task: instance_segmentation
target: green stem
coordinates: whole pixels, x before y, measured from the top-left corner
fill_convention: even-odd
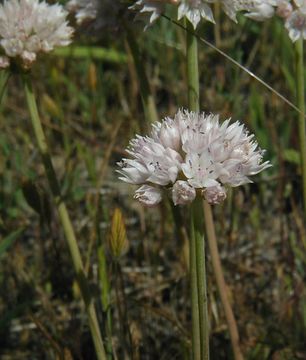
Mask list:
[[[187,19],[187,24],[186,26],[187,30],[186,34],[187,60],[187,70],[188,100],[189,110],[194,111],[199,111],[199,82],[198,59],[198,51],[197,38],[193,34],[194,29],[191,23]]]
[[[296,83],[297,101],[297,105],[301,112],[299,113],[298,118],[299,135],[300,149],[301,160],[303,197],[304,215],[306,220],[306,139],[305,116],[305,96],[304,73],[303,45],[303,39],[301,38],[295,43],[296,61]]]
[[[135,40],[135,35],[128,25],[126,24],[125,28],[127,36],[127,42],[132,54],[139,82],[140,92],[146,120],[148,124],[158,121],[158,115],[153,94],[152,93],[144,65],[143,61],[140,54],[137,42]]]
[[[10,72],[7,70],[2,70],[0,73],[0,106],[2,102],[2,101],[5,91],[10,75]]]
[[[192,319],[192,356],[193,360],[201,360],[201,341],[200,332],[199,315],[198,292],[197,272],[196,251],[196,239],[194,222],[194,218],[193,216],[194,212],[192,210],[191,214],[190,233],[190,271],[191,293],[191,297]]]
[[[96,313],[91,295],[89,290],[89,286],[83,267],[80,251],[77,242],[72,224],[65,204],[61,195],[60,187],[51,159],[47,143],[38,112],[35,97],[29,77],[25,74],[24,79],[24,86],[27,102],[31,117],[32,124],[39,151],[41,155],[46,174],[54,200],[65,235],[72,259],[77,281],[80,289],[87,313],[90,329],[98,360],[106,360],[106,356],[98,322]]]
[[[209,359],[209,326],[207,306],[207,289],[205,263],[205,254],[204,229],[202,220],[203,214],[200,200],[196,199],[191,206],[192,208],[192,216],[193,227],[190,252],[190,265],[192,286],[194,286],[193,281],[194,281],[193,277],[196,276],[198,316],[199,321],[195,319],[196,314],[193,314],[192,322],[197,321],[198,325],[193,323],[193,337],[199,336],[196,327],[199,326],[200,336],[200,359],[206,360]],[[186,19],[187,24],[186,41],[187,69],[188,95],[188,99],[189,109],[193,111],[199,111],[199,82],[198,59],[198,51],[197,40],[195,36],[193,36],[193,25]],[[198,349],[193,348],[194,359],[198,359],[196,357]],[[194,299],[193,298],[195,290],[192,290],[192,304],[193,308],[197,306],[193,303]],[[197,339],[193,339],[193,345],[196,346],[198,345]],[[192,273],[196,271],[196,275]]]
[[[207,287],[206,276],[205,253],[205,244],[204,235],[203,216],[202,203],[200,198],[198,196],[192,204],[192,212],[193,226],[194,230],[193,235],[195,239],[196,249],[196,258],[197,280],[198,301],[199,311],[199,318],[201,346],[201,359],[205,360],[209,360],[209,323],[207,307]]]

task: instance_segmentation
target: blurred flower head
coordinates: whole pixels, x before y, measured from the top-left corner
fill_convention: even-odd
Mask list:
[[[263,21],[270,18],[274,15],[275,11],[275,7],[277,4],[277,0],[238,0],[239,4],[238,7],[238,11],[243,11],[247,12],[244,15],[252,19],[253,20],[259,21]]]
[[[0,6],[0,44],[4,54],[1,58],[0,67],[8,66],[13,57],[24,68],[29,68],[35,61],[38,54],[42,52],[46,53],[51,51],[58,46],[65,46],[70,44],[73,32],[73,28],[68,25],[66,19],[67,13],[60,4],[50,5],[43,1],[33,0],[5,0]]]
[[[248,17],[258,21],[262,21],[273,16],[275,12],[275,7],[279,0],[138,0],[134,5],[129,8],[139,10],[140,14],[146,14],[151,13],[151,16],[147,16],[147,26],[153,23],[165,10],[166,3],[177,7],[178,13],[177,19],[179,20],[185,16],[193,25],[195,29],[203,18],[213,23],[215,22],[211,7],[211,3],[219,3],[224,11],[233,21],[237,22],[236,14],[241,11]]]
[[[129,8],[131,9],[140,11],[137,17],[143,19],[147,24],[145,29],[164,13],[166,5],[171,5],[177,8],[178,14],[177,19],[179,20],[185,16],[193,25],[195,29],[202,18],[214,22],[212,11],[208,3],[214,2],[214,0],[147,0],[137,0],[134,5]]]
[[[253,135],[248,134],[244,126],[238,122],[231,124],[229,119],[220,124],[218,115],[193,112],[185,110],[179,110],[173,119],[167,118],[153,125],[150,136],[137,136],[130,141],[127,151],[130,157],[124,159],[118,164],[120,168],[118,172],[122,181],[141,186],[135,193],[135,198],[145,205],[150,206],[156,205],[161,201],[163,192],[170,192],[175,205],[180,204],[184,205],[193,201],[197,194],[202,195],[212,204],[221,203],[226,197],[226,186],[234,187],[251,182],[249,176],[254,175],[271,166],[269,161],[262,162],[263,151],[259,149]]]

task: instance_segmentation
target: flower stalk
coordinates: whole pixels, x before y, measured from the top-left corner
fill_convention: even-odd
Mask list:
[[[192,332],[193,358],[198,360],[199,352],[199,343],[200,345],[200,359],[209,360],[209,325],[207,305],[207,291],[206,276],[205,253],[205,246],[203,220],[201,204],[197,198],[191,205],[192,209],[191,214],[192,229],[190,243],[190,263],[191,285],[192,317]],[[195,111],[199,111],[199,83],[198,60],[198,53],[197,40],[193,33],[193,28],[190,22],[186,20],[187,25],[186,40],[188,100],[190,110]],[[198,313],[195,312],[198,308]]]
[[[200,320],[201,352],[202,359],[209,359],[209,323],[207,307],[207,288],[205,258],[205,242],[203,232],[203,221],[202,219],[203,211],[198,203],[199,201],[197,198],[191,206],[198,207],[193,212],[195,219],[193,219],[196,225],[194,232],[196,236],[196,249],[195,254],[196,260],[197,278],[198,304]],[[207,201],[204,201],[204,212],[205,226],[207,238],[218,288],[228,324],[235,360],[242,360],[243,358],[239,344],[239,336],[236,323],[226,291],[226,286],[224,278],[219,254],[217,244],[211,206]],[[193,34],[193,28],[191,23],[187,21],[186,43],[187,49],[188,104],[190,109],[195,111],[199,111],[199,81],[198,60],[197,39]],[[190,257],[191,269],[194,260],[191,253]]]
[[[191,297],[192,323],[192,360],[201,360],[201,339],[199,317],[199,313],[198,290],[197,265],[196,256],[196,243],[197,239],[194,221],[194,211],[192,208],[191,212],[190,233],[190,275]]]
[[[302,182],[303,202],[304,216],[306,220],[306,137],[305,114],[305,95],[304,72],[303,45],[303,38],[301,37],[295,42],[296,64],[296,85],[297,105],[300,110],[298,117],[299,140],[300,144],[301,167],[302,173]]]
[[[194,200],[191,206],[192,210],[191,214],[192,228],[192,235],[193,239],[191,241],[195,243],[195,256],[196,268],[197,284],[196,282],[198,301],[198,310],[200,335],[200,339],[201,359],[205,360],[209,360],[209,323],[207,307],[207,286],[206,275],[205,252],[205,244],[203,220],[203,211],[201,201],[199,197]]]
[[[186,19],[186,29],[187,27],[186,36],[186,45],[187,67],[187,75],[188,97],[188,103],[190,111],[199,111],[199,79],[198,56],[198,49],[197,38],[193,34],[194,30],[192,24]]]
[[[76,278],[81,292],[88,318],[90,329],[98,360],[106,360],[106,356],[98,321],[92,297],[90,293],[89,286],[84,270],[80,252],[77,242],[72,223],[68,213],[66,205],[62,197],[59,183],[53,166],[46,139],[38,112],[36,101],[29,75],[24,75],[23,80],[27,103],[30,112],[32,124],[35,136],[44,167],[51,191],[59,216],[70,252],[74,269],[76,274]]]

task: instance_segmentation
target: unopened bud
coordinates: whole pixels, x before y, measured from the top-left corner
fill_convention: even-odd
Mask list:
[[[205,198],[209,204],[219,204],[225,200],[226,198],[226,192],[224,188],[220,185],[218,183],[218,185],[205,188],[203,191],[203,194]]]
[[[145,185],[144,185],[135,191],[134,199],[135,198],[136,199],[144,205],[148,207],[152,207],[156,205],[161,202],[162,198],[162,194],[160,190],[157,188],[151,186]]]
[[[126,234],[126,229],[123,216],[121,210],[118,208],[116,208],[113,214],[111,224],[111,228],[110,233],[108,238],[109,240],[109,245],[111,253],[115,258],[119,258],[127,249],[128,245],[128,242]]]
[[[196,191],[193,187],[188,184],[188,182],[179,180],[174,185],[172,189],[172,195],[173,201],[175,205],[184,205],[190,203],[195,199],[196,195]]]

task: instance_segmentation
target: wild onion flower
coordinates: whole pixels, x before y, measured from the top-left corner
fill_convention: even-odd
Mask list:
[[[154,206],[162,200],[163,193],[170,193],[175,205],[192,203],[196,196],[204,196],[209,203],[218,204],[226,198],[226,188],[234,187],[251,182],[249,176],[254,175],[271,166],[269,161],[262,162],[264,151],[260,150],[254,136],[249,134],[243,125],[237,121],[231,125],[229,119],[220,124],[218,115],[192,112],[185,110],[179,110],[173,119],[168,117],[152,126],[150,136],[137,136],[129,142],[129,146],[126,151],[131,158],[124,158],[119,164],[120,179],[131,184],[141,185],[135,193],[135,198],[145,205]]]
[[[9,64],[11,59],[15,59],[24,68],[29,68],[35,61],[38,53],[43,52],[47,53],[51,51],[57,46],[65,46],[70,43],[73,31],[72,27],[68,26],[66,19],[67,13],[60,4],[49,5],[45,2],[40,2],[37,0],[5,0],[0,6],[0,44],[5,55],[2,59],[1,63],[2,67]]]

